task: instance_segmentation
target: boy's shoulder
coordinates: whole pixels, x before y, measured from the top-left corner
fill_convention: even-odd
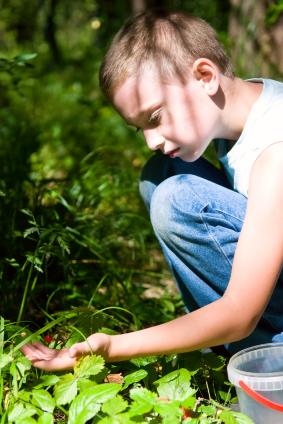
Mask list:
[[[246,196],[248,195],[249,178],[252,167],[258,156],[267,148],[275,143],[283,141],[283,124],[282,120],[283,100],[283,82],[261,78],[256,78],[249,81],[262,82],[263,86],[262,92],[254,104],[249,114],[241,135],[230,151],[225,151],[227,143],[221,140],[217,143],[217,151],[220,161],[224,167],[231,183],[235,189]]]
[[[250,78],[246,80],[248,81],[258,83],[262,83],[263,85],[263,89],[262,93],[265,100],[274,100],[279,99],[277,100],[282,100],[283,96],[283,83],[282,81],[266,78]]]
[[[281,131],[283,129],[282,120],[283,94],[283,82],[271,79],[263,78],[251,78],[246,81],[261,83],[263,86],[262,91],[259,97],[253,106],[253,107],[247,121],[251,120],[255,123],[254,119],[257,118],[257,124],[258,128],[269,126],[273,126],[276,122]]]

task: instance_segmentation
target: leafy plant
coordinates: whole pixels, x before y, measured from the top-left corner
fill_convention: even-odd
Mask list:
[[[82,357],[77,363],[73,372],[50,374],[39,373],[31,368],[29,361],[18,350],[23,341],[15,345],[15,338],[19,336],[23,339],[26,333],[12,324],[6,323],[1,318],[1,331],[2,343],[5,347],[1,356],[0,366],[3,395],[1,405],[1,423],[26,424],[38,423],[47,424],[58,422],[72,424],[84,424],[88,422],[105,424],[147,422],[154,423],[201,423],[252,424],[251,420],[242,414],[229,409],[228,404],[231,400],[231,387],[226,381],[223,373],[224,361],[212,353],[184,354],[179,356],[142,358],[113,365],[106,366],[102,357],[94,355]],[[211,381],[203,372],[204,363],[208,371],[222,374],[221,383],[215,390],[223,396],[223,386],[227,388],[225,403],[205,398],[200,394],[199,383],[203,378],[209,386]],[[180,366],[186,362],[190,364],[190,369]],[[4,334],[8,336],[5,342]]]

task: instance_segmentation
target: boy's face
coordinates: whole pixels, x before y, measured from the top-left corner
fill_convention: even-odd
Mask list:
[[[220,120],[220,110],[206,92],[202,81],[189,74],[188,82],[184,83],[177,79],[164,82],[156,69],[147,67],[137,76],[127,78],[115,91],[113,97],[113,104],[128,123],[142,130],[149,148],[153,150],[160,150],[171,157],[178,157],[189,162],[194,161],[201,156],[212,139],[216,138]]]

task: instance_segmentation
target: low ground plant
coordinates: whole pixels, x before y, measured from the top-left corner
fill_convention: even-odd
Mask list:
[[[96,423],[106,424],[149,423],[158,423],[173,424],[178,423],[251,424],[252,420],[228,407],[236,401],[234,390],[227,381],[225,370],[225,359],[210,352],[198,352],[160,357],[139,358],[115,364],[106,364],[102,356],[88,355],[78,361],[73,371],[54,373],[45,373],[31,367],[30,363],[19,351],[21,345],[28,340],[40,340],[52,347],[59,348],[70,343],[65,341],[66,332],[72,330],[71,338],[79,340],[82,336],[82,331],[70,324],[81,312],[73,311],[59,316],[33,335],[29,335],[27,329],[1,319],[1,333],[0,382],[2,390],[1,405],[1,424],[9,423],[18,424],[41,424],[64,423],[73,424]]]

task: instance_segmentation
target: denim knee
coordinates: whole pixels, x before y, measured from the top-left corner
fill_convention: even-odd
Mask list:
[[[150,181],[144,180],[140,180],[139,185],[139,189],[140,195],[147,209],[149,210],[153,193],[155,191],[156,187],[156,185]]]
[[[150,212],[151,222],[157,236],[166,241],[173,240],[183,232],[183,225],[185,224],[187,229],[199,214],[202,208],[206,206],[206,202],[201,199],[197,194],[197,186],[206,180],[194,175],[188,175],[182,174],[168,178],[156,187],[151,199]]]
[[[140,194],[147,208],[150,209],[151,198],[156,187],[163,181],[169,177],[173,175],[172,170],[172,164],[169,157],[159,153],[151,157],[145,165],[142,171],[140,180],[139,184],[139,188]]]

